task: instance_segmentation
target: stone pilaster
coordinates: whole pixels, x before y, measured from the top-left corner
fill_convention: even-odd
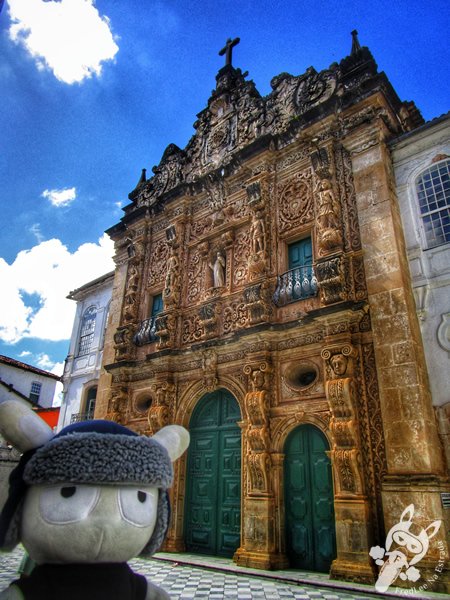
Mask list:
[[[383,488],[383,508],[386,531],[399,520],[401,513],[410,504],[415,505],[415,522],[424,528],[435,520],[446,520],[439,493],[445,488],[443,457],[438,437],[420,331],[415,308],[400,217],[388,152],[383,140],[384,129],[373,126],[346,140],[346,148],[351,152],[359,222],[371,318],[384,432],[386,443],[387,476]],[[449,549],[443,525],[430,546],[430,552],[442,545],[448,561]],[[448,587],[447,578],[443,570],[438,579],[443,587]]]

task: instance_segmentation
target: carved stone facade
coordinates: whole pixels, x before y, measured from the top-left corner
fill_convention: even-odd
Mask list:
[[[272,570],[291,564],[292,550],[286,528],[290,491],[286,484],[286,439],[297,431],[318,430],[329,448],[322,460],[331,461],[333,525],[337,540],[330,571],[332,577],[366,581],[374,580],[377,567],[369,555],[370,546],[384,543],[386,531],[409,503],[419,503],[419,489],[425,489],[434,502],[422,505],[422,522],[443,518],[438,499],[445,486],[443,458],[431,404],[400,227],[387,142],[422,121],[413,103],[402,103],[378,69],[368,49],[355,44],[350,55],[319,74],[311,67],[302,77],[283,74],[272,79],[272,93],[262,98],[247,76],[227,62],[216,77],[216,88],[195,124],[196,132],[184,150],[170,144],[150,180],[143,174],[120,223],[108,230],[116,245],[116,269],[111,318],[104,351],[105,374],[100,383],[96,415],[123,422],[145,435],[171,422],[189,427],[191,416],[206,394],[223,389],[233,395],[240,408],[241,454],[240,544],[233,557],[239,564]],[[179,552],[185,548],[186,484],[190,455],[177,462],[172,493],[173,519],[165,549]],[[290,263],[292,247],[312,248],[312,260],[294,268]],[[163,310],[150,318],[152,305],[162,294]]]

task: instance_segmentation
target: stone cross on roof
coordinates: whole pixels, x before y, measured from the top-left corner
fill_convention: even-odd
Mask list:
[[[232,38],[228,38],[224,47],[219,51],[219,55],[221,56],[226,55],[226,61],[225,66],[232,66],[232,48],[237,45],[240,41],[240,40],[239,36],[233,40],[230,39]]]

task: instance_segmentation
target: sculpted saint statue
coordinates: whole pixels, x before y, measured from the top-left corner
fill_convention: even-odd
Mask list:
[[[251,245],[253,254],[257,254],[261,253],[264,254],[265,250],[265,230],[263,221],[261,217],[261,213],[257,212],[252,221],[250,228]]]
[[[209,263],[209,267],[213,270],[213,287],[221,287],[225,285],[225,259],[220,251],[218,251],[216,256],[215,263]]]

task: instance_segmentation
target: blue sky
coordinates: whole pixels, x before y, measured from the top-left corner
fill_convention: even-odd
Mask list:
[[[373,1],[366,3],[341,0],[257,0],[198,1],[180,0],[6,0],[0,13],[0,191],[1,213],[0,260],[0,353],[61,374],[72,326],[74,303],[65,298],[69,291],[112,269],[112,246],[103,231],[119,221],[128,195],[138,181],[141,170],[157,164],[169,142],[185,147],[194,131],[192,125],[215,87],[215,75],[225,61],[217,55],[228,37],[240,36],[241,42],[232,55],[234,65],[248,71],[261,94],[269,94],[271,78],[286,71],[298,76],[311,65],[320,71],[350,52],[352,29],[358,29],[360,44],[370,47],[380,70],[384,70],[402,100],[414,100],[427,121],[449,110],[449,15],[448,0]]]

